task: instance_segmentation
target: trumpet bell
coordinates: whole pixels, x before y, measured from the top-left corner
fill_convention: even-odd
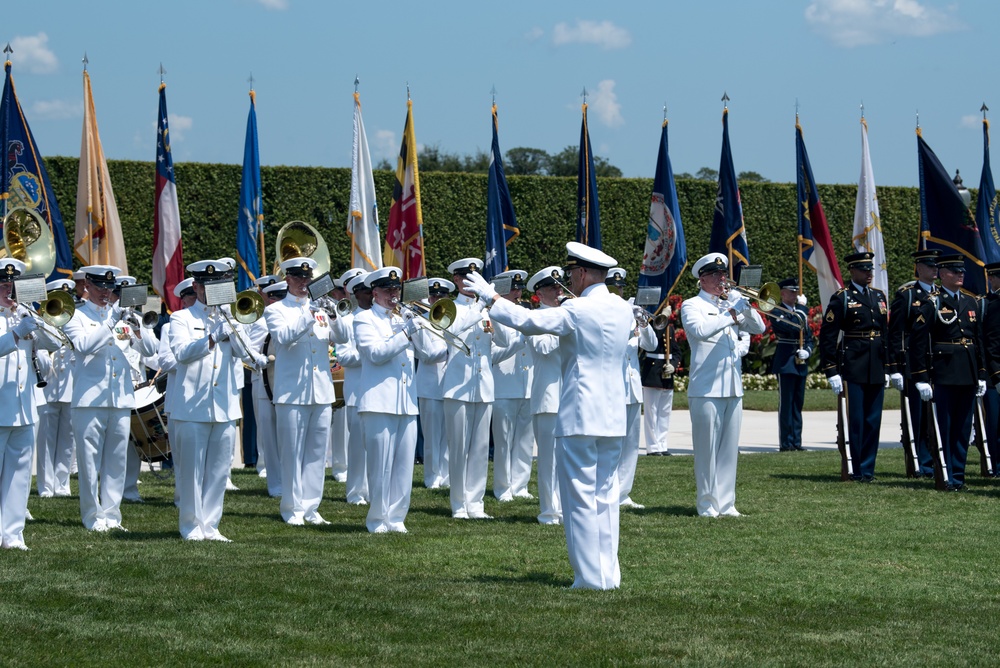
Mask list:
[[[154,328],[159,320],[159,314],[154,311],[150,310],[143,313],[141,321],[142,326],[148,329]]]
[[[457,315],[457,309],[454,300],[449,298],[442,298],[433,304],[430,309],[428,316],[430,322],[439,329],[448,329],[455,320]]]
[[[75,311],[75,302],[72,296],[68,292],[60,290],[55,290],[48,293],[46,300],[41,305],[40,314],[45,323],[53,327],[60,328],[66,324],[72,317]]]
[[[669,323],[669,316],[664,314],[660,314],[653,317],[651,321],[651,325],[653,329],[658,331],[662,331],[666,329]]]
[[[237,294],[236,300],[231,306],[234,318],[239,322],[243,324],[249,324],[254,322],[260,318],[263,314],[265,306],[263,297],[255,291],[251,290],[246,290]]]
[[[338,317],[342,317],[347,315],[351,313],[354,308],[350,300],[351,299],[342,299],[337,302],[336,309],[336,313]]]
[[[780,287],[775,282],[769,282],[762,285],[757,291],[756,298],[758,302],[758,309],[764,312],[771,312],[780,302]]]
[[[330,255],[326,242],[315,227],[302,221],[291,221],[283,226],[279,231],[276,240],[276,255],[278,264],[292,258],[299,257],[307,257],[317,262],[317,266],[313,273],[314,276],[321,276],[330,271]]]
[[[0,250],[0,257],[11,257],[26,264],[26,274],[41,274],[48,277],[54,269],[56,260],[56,251],[51,231],[47,223],[36,210],[23,207],[17,207],[10,210],[3,220],[4,249]]]

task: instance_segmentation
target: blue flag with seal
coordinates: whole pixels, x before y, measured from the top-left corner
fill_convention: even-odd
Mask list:
[[[15,208],[25,208],[33,210],[48,224],[55,250],[55,263],[47,279],[72,278],[72,254],[60,211],[46,170],[39,151],[17,98],[14,82],[11,73],[12,63],[8,59],[5,63],[6,78],[0,103],[0,144],[3,150],[0,166],[0,220]],[[39,267],[29,267],[29,273],[38,273]]]
[[[483,274],[487,281],[508,269],[507,246],[519,235],[519,231],[509,190],[506,180],[498,138],[498,125],[497,108],[495,103],[492,108],[492,143],[488,175],[488,204],[486,234],[486,253]]]
[[[241,181],[236,245],[237,253],[238,275],[237,286],[240,291],[253,287],[255,282],[261,276],[262,268],[261,257],[263,253],[263,220],[260,166],[255,107],[255,92],[250,90],[250,108],[247,125],[242,175]]]
[[[734,280],[738,280],[741,268],[750,262],[739,189],[732,157],[728,127],[728,109],[723,110],[723,138],[716,203],[708,252],[718,252],[726,255],[729,261],[730,276]]]
[[[966,275],[963,288],[976,294],[983,294],[986,285],[983,257],[983,245],[974,215],[966,205],[952,179],[924,139],[918,127],[917,131],[921,214],[921,238],[926,248],[939,248],[944,253],[960,253],[965,256]]]
[[[638,283],[639,287],[660,287],[660,305],[668,298],[687,265],[687,254],[683,227],[677,197],[675,182],[668,151],[668,121],[664,119],[662,126],[647,228],[647,236]]]
[[[989,143],[989,121],[984,117],[983,122],[984,144],[984,156],[975,217],[983,246],[984,255],[982,259],[988,264],[1000,262],[1000,232],[998,228],[1000,213],[1000,202],[997,197],[990,164]]]
[[[578,220],[576,234],[576,241],[597,249],[602,249],[599,213],[599,205],[596,179],[587,123],[587,106],[585,102],[582,106],[582,120],[579,155],[578,178]]]

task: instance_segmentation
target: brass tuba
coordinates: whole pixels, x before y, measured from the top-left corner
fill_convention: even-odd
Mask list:
[[[279,267],[282,262],[297,257],[308,257],[318,263],[313,276],[320,276],[330,271],[330,254],[326,243],[320,233],[311,225],[302,221],[292,221],[287,223],[279,230],[276,240],[276,261],[273,273],[280,274]]]
[[[10,210],[3,220],[4,249],[0,249],[0,257],[10,257],[23,262],[26,266],[25,274],[40,274],[48,277],[55,268],[56,252],[52,233],[48,224],[36,210],[25,207],[17,207]]]

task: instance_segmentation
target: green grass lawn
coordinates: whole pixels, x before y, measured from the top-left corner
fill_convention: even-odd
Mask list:
[[[743,406],[745,410],[778,411],[778,390],[752,390],[745,392]],[[803,411],[836,411],[836,396],[828,389],[806,389]],[[884,394],[883,406],[884,410],[898,410],[900,406],[900,392],[893,390],[886,390]],[[674,397],[673,408],[688,410],[687,393],[675,392]]]
[[[876,485],[840,483],[837,452],[741,455],[737,505],[744,518],[703,519],[695,516],[692,457],[640,458],[634,497],[647,508],[621,515],[622,589],[613,592],[573,591],[562,528],[536,524],[537,505],[521,500],[501,505],[488,496],[486,507],[493,521],[452,520],[445,492],[414,488],[408,535],[368,535],[363,526],[365,510],[342,502],[344,486],[330,481],[321,511],[333,524],[325,527],[286,527],[256,474],[233,471],[240,492],[228,493],[221,528],[235,543],[186,543],[179,540],[170,484],[143,474],[144,504],[123,507],[128,533],[92,534],[81,528],[77,498],[29,500],[35,519],[25,530],[30,552],[0,551],[0,663],[7,665],[360,665],[507,666],[692,664],[697,665],[996,665],[1000,646],[1000,578],[996,569],[998,484],[972,476],[964,493],[935,493],[930,482],[905,480],[899,453],[882,453]]]

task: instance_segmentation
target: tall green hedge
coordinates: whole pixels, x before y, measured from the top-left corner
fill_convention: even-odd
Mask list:
[[[262,179],[268,262],[274,260],[274,236],[283,223],[297,219],[309,222],[319,229],[330,247],[334,273],[348,269],[349,247],[345,230],[350,186],[349,168],[262,167]],[[445,275],[447,265],[457,258],[484,255],[487,175],[461,173],[423,173],[420,178],[428,274]],[[184,163],[175,165],[185,258],[189,261],[235,253],[235,234],[241,166],[235,165]],[[572,178],[513,176],[508,181],[521,233],[509,249],[510,266],[531,272],[564,259],[564,243],[574,237],[576,182]],[[796,194],[795,184],[746,183],[741,190],[751,261],[763,265],[765,280],[777,280],[797,273]],[[620,261],[634,291],[643,252],[652,179],[599,178],[603,249]],[[142,281],[150,277],[154,194],[154,165],[148,162],[112,161],[109,166],[128,252],[130,271]],[[881,187],[878,192],[891,286],[909,280],[913,268],[908,255],[916,246],[920,212],[917,188]],[[712,181],[679,180],[677,186],[689,257],[692,261],[707,251],[717,186]],[[819,188],[838,258],[850,252],[856,185],[823,185]],[[45,160],[69,234],[72,240],[78,165],[77,158],[56,157]],[[387,223],[393,175],[385,170],[374,173],[381,224]],[[816,278],[806,271],[805,290],[814,303],[817,296]],[[696,285],[689,272],[677,288],[682,295],[692,294]]]

